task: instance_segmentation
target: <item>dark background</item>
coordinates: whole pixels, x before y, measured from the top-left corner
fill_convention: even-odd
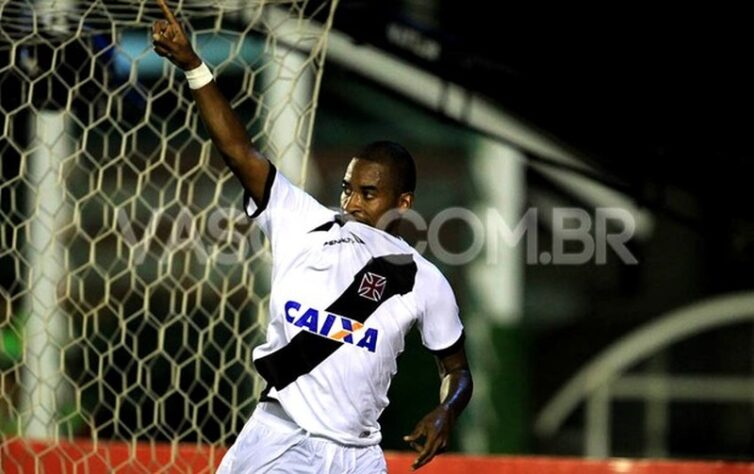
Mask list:
[[[749,62],[752,35],[743,9],[730,6],[647,5],[635,4],[605,7],[565,7],[552,4],[514,5],[485,2],[415,1],[376,2],[343,0],[333,25],[359,42],[374,45],[491,99],[506,111],[582,156],[597,172],[597,179],[628,196],[633,203],[650,212],[656,223],[650,239],[631,246],[641,263],[631,268],[614,261],[605,266],[557,267],[527,266],[525,272],[525,307],[521,324],[499,335],[503,358],[509,360],[500,376],[510,381],[496,396],[503,415],[494,449],[501,452],[580,453],[582,411],[574,415],[557,439],[540,440],[532,432],[532,422],[539,409],[571,375],[611,343],[667,311],[710,296],[749,289],[754,282],[754,216],[750,181],[754,167],[751,136],[754,79]],[[383,95],[376,103],[389,104],[372,117],[358,114],[365,141],[373,134],[388,134],[414,147],[422,179],[452,184],[457,199],[473,199],[475,191],[462,155],[455,152],[452,139],[433,144],[409,132],[429,127],[395,111],[412,100],[394,96],[353,71],[327,63],[319,124],[362,107],[354,97],[338,92],[344,83],[359,82]],[[749,404],[671,403],[666,456],[751,458],[754,441]],[[668,374],[750,374],[753,331],[746,325],[716,330],[676,345],[657,356]],[[420,407],[405,408],[407,399],[416,400],[415,370],[432,371],[431,363],[402,362],[413,369],[399,372],[391,399],[395,401],[386,413],[386,447],[401,448],[395,423],[405,431],[423,413]],[[613,454],[632,456],[647,455],[642,441],[644,405],[637,402],[613,402]],[[391,23],[410,28],[442,44],[441,55],[429,61],[392,42],[385,31]],[[564,205],[585,206],[532,168],[527,172],[528,204],[534,206],[538,194],[556,195]],[[461,276],[453,283],[462,305],[468,304],[466,281]],[[455,125],[424,111],[424,120],[441,123],[446,137]],[[422,170],[450,163],[451,170],[422,174]],[[419,405],[432,406],[433,392]],[[321,135],[315,146],[329,141]]]

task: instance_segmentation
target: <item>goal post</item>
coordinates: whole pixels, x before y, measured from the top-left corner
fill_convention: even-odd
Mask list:
[[[263,387],[251,368],[251,348],[260,341],[266,324],[269,260],[260,232],[241,212],[242,191],[209,142],[181,72],[151,52],[150,25],[162,16],[157,3],[150,0],[0,0],[0,341],[0,443],[88,439],[95,442],[228,444],[239,431]],[[219,85],[239,113],[258,147],[293,180],[303,185],[327,40],[337,1],[180,0],[169,4],[186,26],[201,56],[213,69]]]

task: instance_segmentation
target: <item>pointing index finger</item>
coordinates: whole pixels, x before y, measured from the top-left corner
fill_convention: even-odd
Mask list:
[[[156,0],[165,17],[169,23],[174,25],[178,23],[174,15],[168,6],[165,0]]]

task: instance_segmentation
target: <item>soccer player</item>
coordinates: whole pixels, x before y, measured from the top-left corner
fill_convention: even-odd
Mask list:
[[[158,0],[166,19],[153,24],[153,48],[185,72],[202,119],[220,153],[245,190],[244,208],[270,239],[273,261],[269,324],[265,343],[253,349],[254,366],[268,384],[256,409],[218,468],[221,473],[309,472],[314,473],[386,473],[378,417],[388,403],[387,392],[405,336],[413,324],[418,324],[424,345],[436,355],[441,378],[440,404],[422,419],[405,439],[419,453],[412,467],[421,468],[446,446],[454,423],[470,399],[473,383],[463,347],[463,330],[452,289],[442,274],[403,240],[393,235],[394,225],[379,230],[377,222],[390,211],[402,212],[412,207],[416,177],[414,161],[404,148],[392,142],[376,142],[366,147],[351,160],[343,177],[340,214],[327,208],[288,181],[251,144],[247,132],[216,85],[208,69],[194,51],[183,30],[163,0]]]

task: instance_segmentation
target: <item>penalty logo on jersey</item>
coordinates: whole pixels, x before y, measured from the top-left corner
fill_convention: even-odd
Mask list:
[[[345,317],[318,310],[313,308],[303,309],[301,303],[291,300],[285,304],[285,317],[286,321],[311,333],[320,336],[346,344],[355,345],[374,353],[376,349],[378,330],[373,328],[365,328],[364,324]]]
[[[379,301],[381,298],[385,289],[387,280],[386,277],[370,272],[364,274],[358,290],[358,295],[373,301]]]

